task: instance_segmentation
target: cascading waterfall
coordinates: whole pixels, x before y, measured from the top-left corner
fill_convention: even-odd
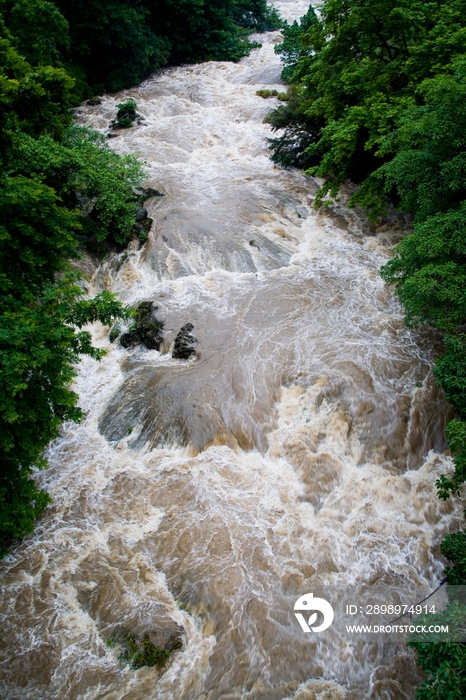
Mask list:
[[[108,288],[129,305],[150,299],[164,323],[164,352],[137,347],[129,351],[109,342],[108,329],[96,324],[92,330],[95,344],[109,351],[100,363],[85,357],[75,385],[87,417],[81,425],[67,424],[48,451],[50,470],[37,476],[54,500],[34,532],[2,562],[3,698],[118,700],[234,700],[412,698],[417,675],[413,657],[405,647],[349,646],[342,638],[310,644],[292,616],[293,600],[317,585],[372,583],[434,587],[444,570],[437,546],[446,532],[459,524],[462,510],[455,499],[442,503],[436,496],[435,479],[450,466],[442,435],[448,411],[430,376],[435,339],[405,329],[399,304],[377,274],[404,228],[401,217],[376,228],[341,203],[319,214],[312,209],[317,183],[299,172],[276,169],[267,156],[265,115],[278,102],[255,95],[258,88],[280,88],[280,61],[273,51],[279,32],[256,36],[263,44],[239,63],[211,63],[167,69],[136,88],[104,99],[100,106],[82,106],[77,120],[105,133],[120,101],[133,96],[145,121],[110,141],[117,153],[138,152],[149,168],[148,184],[166,195],[147,202],[154,224],[146,244],[109,257],[98,266],[90,257],[84,262],[90,295]],[[120,629],[169,635],[183,632],[183,649],[173,652],[166,668],[129,669],[104,642]],[[189,321],[197,341],[197,358],[176,361],[167,350],[181,327]],[[305,0],[274,3],[287,19],[298,19],[308,9]]]

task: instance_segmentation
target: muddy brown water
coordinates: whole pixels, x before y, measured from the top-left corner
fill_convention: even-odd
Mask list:
[[[108,341],[108,330],[96,324],[92,330],[95,343],[109,352],[100,363],[84,358],[75,384],[87,419],[80,425],[67,424],[47,452],[51,468],[37,478],[55,499],[33,533],[2,562],[2,697],[11,699],[154,700],[308,700],[411,699],[418,677],[411,652],[401,646],[350,644],[337,636],[311,645],[293,618],[293,600],[317,585],[375,583],[433,588],[443,571],[438,545],[445,533],[459,525],[461,504],[437,500],[434,480],[451,465],[444,453],[444,426],[449,411],[432,382],[433,340],[404,328],[400,306],[377,274],[403,230],[399,219],[373,230],[361,216],[340,204],[321,214],[312,209],[318,183],[299,172],[276,169],[269,159],[265,140],[271,131],[261,120],[277,101],[256,96],[258,88],[280,88],[280,63],[273,50],[279,34],[261,35],[262,46],[238,64],[214,63],[165,70],[135,89],[104,98],[99,107],[82,106],[77,120],[105,132],[119,102],[132,96],[146,122],[112,139],[111,146],[119,153],[139,153],[150,170],[147,183],[167,196],[146,203],[154,223],[146,246],[109,257],[97,269],[87,260],[89,294],[110,288],[127,304],[153,300],[166,327],[163,353],[138,347],[129,352]],[[174,652],[164,672],[155,668],[129,669],[104,642],[119,630],[168,635],[183,628],[183,649]],[[191,322],[199,355],[190,361],[173,360],[168,350],[180,327]],[[275,3],[290,20],[305,14],[305,1]]]

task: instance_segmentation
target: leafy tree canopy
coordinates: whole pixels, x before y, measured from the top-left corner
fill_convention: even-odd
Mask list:
[[[419,103],[421,96],[415,91],[424,79],[453,71],[453,62],[466,51],[466,28],[462,26],[466,8],[465,0],[449,2],[423,2],[412,0],[395,0],[391,3],[374,0],[327,0],[321,5],[319,18],[312,8],[302,20],[301,27],[296,24],[285,27],[285,41],[278,49],[285,63],[285,77],[291,81],[296,91],[295,112],[305,117],[312,125],[312,143],[304,148],[309,157],[317,156],[318,164],[308,172],[327,179],[320,194],[320,202],[327,192],[336,195],[340,184],[348,178],[359,183],[394,154],[394,146],[388,139],[406,108]]]
[[[269,9],[265,0],[53,0],[69,24],[71,47],[66,56],[70,71],[76,76],[81,69],[93,92],[116,91],[136,84],[163,65],[206,60],[238,60],[250,51],[251,45],[247,40],[247,31],[262,31],[279,27],[281,23],[276,12]]]
[[[20,133],[25,133],[35,137],[48,132],[55,139],[63,138],[72,120],[68,110],[70,103],[70,91],[74,83],[64,70],[48,66],[37,66],[33,68],[19,53],[13,43],[13,38],[0,18],[0,164],[11,157],[10,151]]]
[[[128,241],[135,221],[136,201],[132,188],[141,184],[146,172],[135,155],[119,156],[108,147],[106,139],[99,134],[74,125],[61,142],[56,142],[49,136],[41,136],[37,140],[24,135],[18,143],[14,159],[9,168],[10,174],[25,175],[34,173],[60,196],[62,202],[71,209],[79,208],[84,215],[80,222],[80,232],[86,239],[93,238],[100,242],[109,236],[118,243],[122,244]]]
[[[51,500],[30,477],[32,468],[44,466],[43,451],[48,442],[56,436],[62,420],[80,420],[83,415],[77,404],[77,397],[70,387],[80,355],[85,354],[98,359],[102,352],[93,347],[85,325],[96,320],[108,324],[127,313],[120,304],[106,291],[92,300],[84,299],[78,275],[70,266],[70,260],[78,258],[80,241],[94,237],[100,240],[109,235],[121,243],[127,239],[134,221],[135,203],[131,187],[141,182],[144,172],[140,163],[133,157],[121,158],[109,150],[102,137],[81,128],[70,128],[69,97],[72,80],[63,69],[49,66],[31,66],[18,52],[8,31],[0,24],[0,49],[3,59],[0,77],[1,122],[0,227],[0,300],[2,311],[0,324],[0,555],[11,540],[32,531],[35,519]],[[92,202],[93,210],[86,216],[80,202],[84,196]]]
[[[13,38],[13,42],[20,52],[29,63],[36,66],[59,65],[63,55],[70,47],[69,26],[65,18],[54,4],[45,0],[0,0],[0,11]]]

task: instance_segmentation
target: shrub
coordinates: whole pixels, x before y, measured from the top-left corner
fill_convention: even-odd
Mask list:
[[[136,111],[137,105],[135,101],[131,97],[126,102],[118,104],[117,121],[117,125],[121,128],[128,128],[132,127],[134,121],[138,116]]]

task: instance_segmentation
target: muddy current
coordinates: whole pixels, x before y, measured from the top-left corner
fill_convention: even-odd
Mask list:
[[[80,363],[76,386],[87,419],[80,425],[67,424],[48,450],[49,470],[36,476],[54,499],[34,531],[1,562],[2,596],[1,697],[12,699],[121,700],[307,700],[412,699],[419,677],[412,652],[401,645],[353,644],[336,635],[324,643],[305,636],[293,616],[293,601],[316,586],[384,583],[432,590],[443,575],[439,541],[460,522],[461,508],[454,500],[443,503],[436,497],[435,480],[451,466],[445,450],[444,426],[450,412],[431,380],[436,338],[406,329],[398,302],[377,273],[408,226],[398,217],[375,226],[340,202],[320,213],[312,208],[319,183],[297,171],[278,170],[269,160],[266,141],[271,129],[261,121],[278,100],[257,97],[257,89],[280,89],[280,62],[274,52],[278,31],[254,37],[263,44],[238,64],[213,62],[164,70],[138,87],[78,109],[77,121],[106,133],[118,103],[133,96],[145,121],[110,141],[118,153],[138,153],[148,166],[147,185],[164,194],[145,203],[153,223],[147,244],[110,255],[100,264],[90,258],[82,262],[89,295],[108,288],[129,305],[152,300],[164,325],[161,352],[138,346],[128,351],[109,340],[109,329],[97,324],[91,329],[95,344],[108,351],[100,363],[87,358]],[[163,641],[177,635],[183,640],[164,668],[130,669],[105,642],[121,630]],[[197,354],[188,360],[172,359],[171,348],[179,329],[191,322]],[[274,3],[288,20],[298,19],[308,9],[305,0]]]

